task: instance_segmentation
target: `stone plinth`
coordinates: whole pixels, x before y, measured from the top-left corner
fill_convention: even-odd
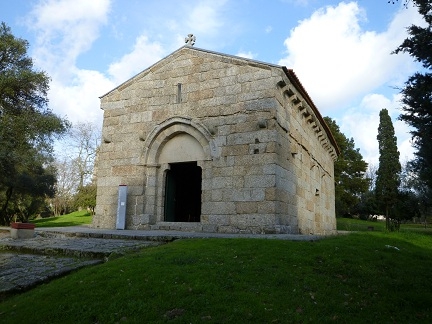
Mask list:
[[[34,236],[34,231],[35,225],[31,223],[11,223],[11,227],[10,234],[13,239],[20,239],[33,238]]]

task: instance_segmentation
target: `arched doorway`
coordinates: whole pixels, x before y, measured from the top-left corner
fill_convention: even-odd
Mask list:
[[[196,162],[183,162],[179,163],[170,163],[170,169],[166,172],[165,191],[164,216],[164,220],[170,222],[200,222],[201,210],[201,169]]]
[[[205,155],[201,144],[192,136],[186,133],[180,133],[168,140],[162,148],[159,157],[160,163],[168,163],[168,169],[165,176],[164,218],[164,221],[175,222],[199,222],[201,213],[201,179],[202,181],[201,168],[197,165],[197,161],[203,160]]]
[[[220,153],[212,139],[208,130],[203,126],[193,122],[189,119],[180,117],[175,117],[167,120],[156,127],[147,137],[144,144],[143,158],[145,162],[145,203],[144,212],[149,218],[149,224],[155,224],[159,222],[201,222],[201,211],[202,197],[201,190],[204,186],[203,182],[207,181],[205,169],[206,161],[209,161]]]

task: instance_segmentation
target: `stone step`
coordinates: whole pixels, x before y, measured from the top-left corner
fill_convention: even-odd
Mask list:
[[[203,232],[203,226],[201,223],[197,222],[159,222],[154,225],[150,225],[150,229],[153,230],[168,230],[173,231],[192,232]]]
[[[125,240],[148,241],[164,242],[162,243],[170,242],[179,238],[173,235],[146,235],[140,234],[134,235],[127,231],[119,230],[114,231],[114,233],[101,231],[87,231],[67,232],[59,230],[60,231],[54,231],[38,230],[37,233],[38,236],[49,238],[87,238],[102,239]]]
[[[138,240],[104,239],[96,238],[66,237],[60,237],[52,236],[50,237],[38,236],[32,239],[20,240],[8,239],[0,241],[0,251],[12,251],[24,253],[50,255],[69,256],[81,258],[104,259],[114,255],[121,255],[125,253],[138,250],[147,247],[160,245],[165,243],[161,242]]]

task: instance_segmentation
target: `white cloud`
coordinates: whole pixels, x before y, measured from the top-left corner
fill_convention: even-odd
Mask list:
[[[99,35],[100,26],[106,23],[110,5],[110,0],[91,0],[93,1],[81,0],[72,1],[64,0],[46,0],[37,3],[29,16],[28,22],[28,26],[37,31],[37,41],[34,55],[36,63],[49,71],[51,75],[58,72],[61,76],[65,76],[70,68],[74,66],[76,58],[81,54],[89,49],[94,41]]]
[[[136,74],[147,68],[162,58],[165,52],[161,45],[155,42],[151,43],[146,35],[141,35],[136,40],[133,50],[129,53],[123,56],[119,61],[113,63],[109,66],[108,73],[112,76],[114,83],[119,84],[125,81]]]
[[[110,9],[110,0],[78,0],[74,1],[62,0],[43,0],[36,3],[29,15],[27,21],[28,27],[36,32],[36,41],[32,55],[37,66],[47,72],[52,79],[48,95],[50,109],[60,116],[67,117],[70,122],[85,121],[101,124],[102,116],[98,97],[114,86],[111,82],[99,72],[87,70],[81,70],[76,67],[76,60],[81,54],[90,49],[93,43],[99,36],[99,30],[107,21],[107,16]]]
[[[300,22],[298,26],[291,31],[290,35],[284,42],[289,54],[278,63],[293,68],[321,111],[327,113],[333,109],[341,108],[353,98],[364,95],[380,86],[412,71],[412,59],[405,55],[394,55],[390,54],[402,41],[406,36],[405,27],[418,19],[415,9],[401,10],[389,26],[387,31],[381,33],[363,30],[361,24],[366,21],[366,14],[356,2],[346,3],[342,2],[335,7],[329,6],[313,13],[311,17]]]
[[[349,138],[353,137],[355,142],[356,146],[361,148],[361,152],[365,161],[374,165],[378,165],[379,155],[377,138],[379,122],[379,114],[382,109],[387,109],[392,119],[398,141],[398,147],[400,154],[400,160],[403,161],[413,157],[413,149],[410,143],[409,127],[404,123],[396,119],[400,115],[399,107],[400,95],[395,95],[390,99],[381,94],[369,94],[364,97],[359,106],[348,110],[341,119],[336,121],[340,126],[341,131]]]
[[[190,30],[198,30],[202,34],[217,34],[224,22],[224,18],[221,14],[220,10],[226,2],[226,0],[221,0],[217,1],[204,1],[196,4],[190,12],[187,18],[186,24]]]
[[[65,117],[74,123],[79,121],[84,122],[91,122],[101,124],[102,116],[102,112],[100,108],[99,96],[103,95],[116,86],[103,75],[97,71],[83,70],[76,70],[74,78],[66,85],[55,79],[52,80],[49,94],[50,104],[60,116]]]
[[[254,59],[256,56],[257,55],[253,53],[249,51],[250,52],[240,52],[235,55],[241,57],[242,57],[250,59]]]
[[[197,37],[196,46],[202,48],[210,48],[214,49],[226,43],[231,41],[230,34],[220,37],[222,32],[226,33],[227,29],[226,26],[229,25],[229,31],[232,32],[235,30],[235,23],[228,23],[229,19],[229,10],[227,7],[228,0],[192,0],[185,2],[179,2],[175,11],[166,16],[166,19],[159,19],[156,26],[153,22],[151,28],[159,35],[163,35],[163,38],[169,42],[166,46],[170,50],[174,50],[185,44],[184,39],[187,34],[192,33]],[[161,24],[165,26],[165,30],[161,33]]]

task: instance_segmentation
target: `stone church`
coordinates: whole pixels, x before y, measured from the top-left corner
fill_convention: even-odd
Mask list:
[[[115,229],[118,208],[119,186],[127,186],[127,199],[125,203],[125,228],[148,230],[155,229],[231,233],[261,233],[332,234],[336,231],[334,179],[334,162],[339,152],[336,142],[318,110],[294,72],[285,67],[196,48],[187,44],[101,97],[101,108],[104,112],[102,138],[97,165],[97,205],[92,227]]]

